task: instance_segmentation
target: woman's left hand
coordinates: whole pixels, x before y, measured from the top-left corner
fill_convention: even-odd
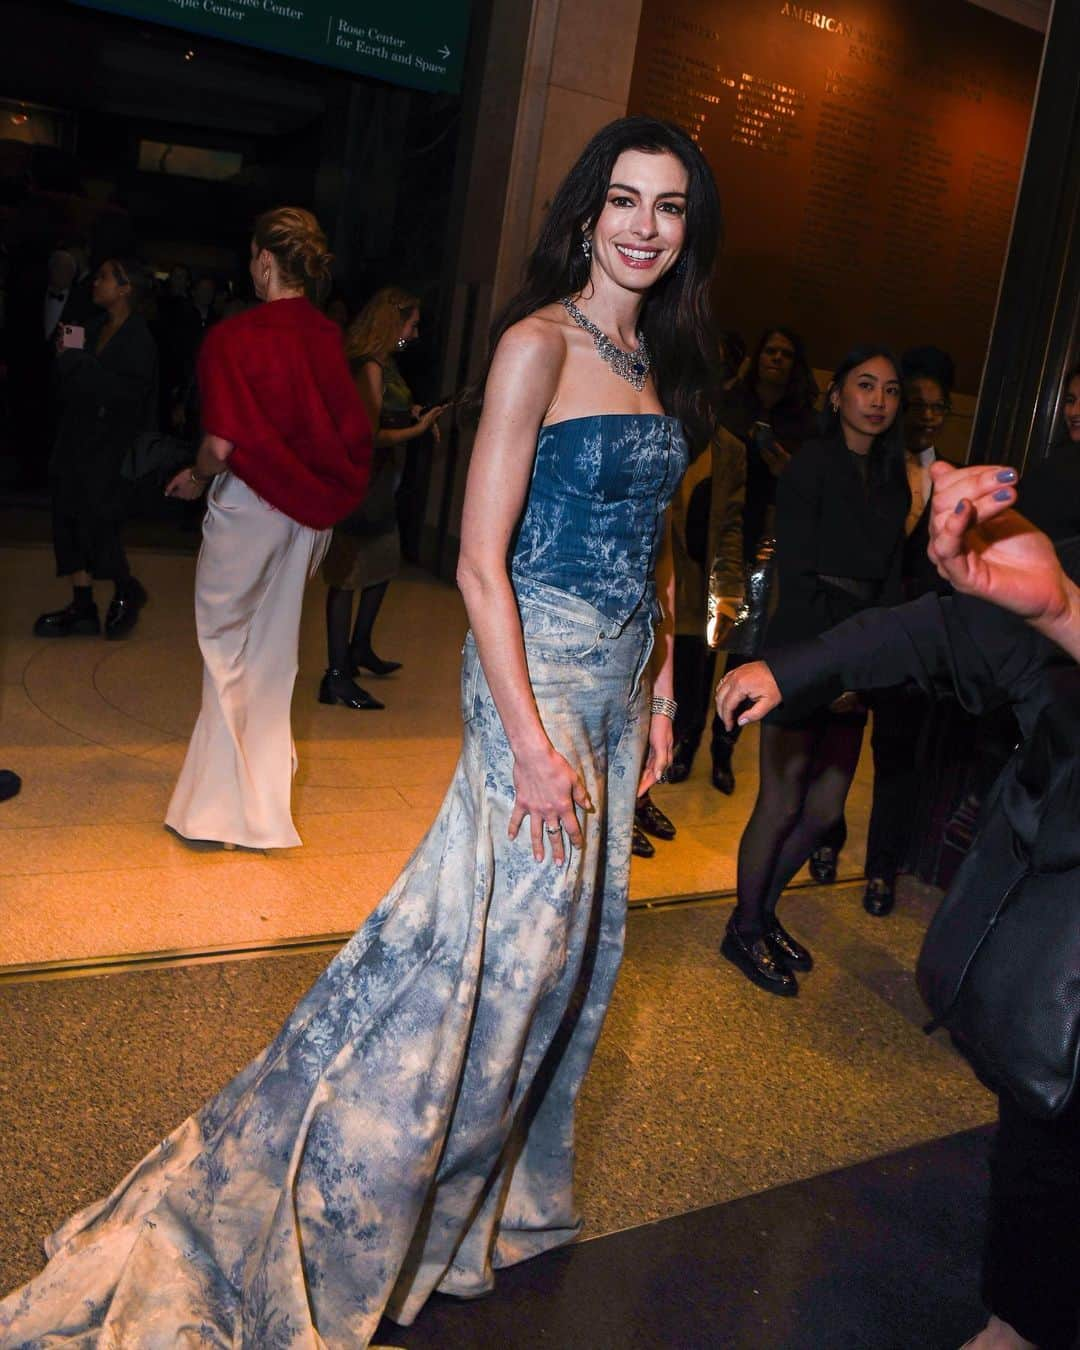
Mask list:
[[[672,761],[674,744],[673,723],[671,718],[662,714],[654,714],[651,719],[648,750],[644,767],[639,783],[637,796],[642,796],[657,782],[663,781]]]
[[[165,493],[167,497],[193,501],[199,499],[207,484],[193,480],[190,467],[185,467],[176,474],[165,487]]]

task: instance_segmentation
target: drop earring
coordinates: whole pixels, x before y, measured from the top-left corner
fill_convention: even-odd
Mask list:
[[[582,252],[587,261],[589,260],[591,255],[591,241],[587,235],[582,233],[581,246]]]

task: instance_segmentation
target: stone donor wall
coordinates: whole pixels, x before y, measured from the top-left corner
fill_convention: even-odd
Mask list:
[[[727,238],[720,276],[720,313],[725,327],[739,328],[750,341],[763,322],[787,323],[806,334],[815,366],[831,366],[854,341],[885,341],[896,347],[936,341],[956,357],[959,389],[976,390],[987,344],[1023,156],[1041,53],[1042,35],[960,0],[836,0],[825,10],[778,0],[644,0],[628,109],[665,117],[690,130],[716,172],[725,208]]]

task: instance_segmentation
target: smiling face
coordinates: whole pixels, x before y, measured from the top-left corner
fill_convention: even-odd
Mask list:
[[[603,209],[591,231],[593,279],[601,272],[619,287],[640,292],[649,288],[676,264],[685,242],[688,172],[680,160],[671,152],[653,153],[630,149],[620,154],[614,166]]]
[[[949,403],[945,391],[938,381],[930,377],[920,376],[909,380],[907,384],[908,400],[904,423],[905,445],[911,453],[916,454],[935,446],[945,422],[949,409]]]
[[[1063,406],[1064,417],[1070,441],[1080,445],[1080,374],[1070,380],[1067,386]]]
[[[845,441],[849,448],[859,453],[868,453],[875,437],[889,430],[901,407],[901,384],[894,366],[886,357],[876,356],[850,370],[839,387],[831,390],[830,403],[839,416]]]

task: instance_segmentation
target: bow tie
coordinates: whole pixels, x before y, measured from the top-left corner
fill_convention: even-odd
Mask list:
[[[67,291],[58,291],[48,290],[48,299],[56,301],[65,301],[67,297]]]

